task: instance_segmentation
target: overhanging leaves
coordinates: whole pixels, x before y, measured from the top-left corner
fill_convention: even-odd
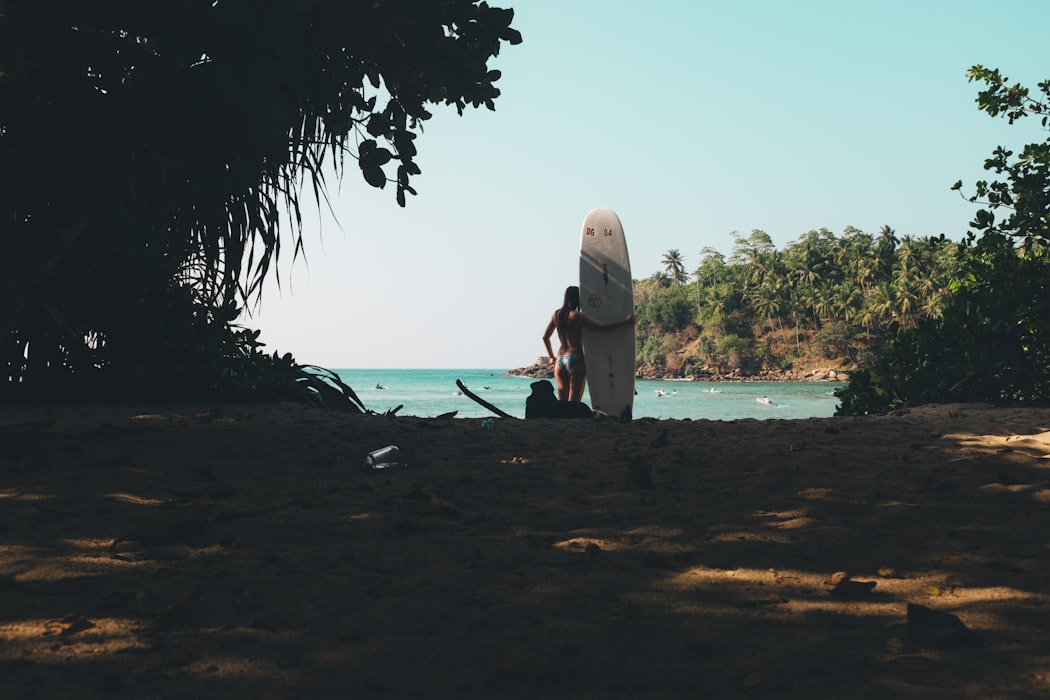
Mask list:
[[[470,0],[406,0],[394,4],[357,0],[258,0],[249,4],[193,0],[168,3],[8,0],[0,5],[0,340],[0,359],[9,392],[20,394],[96,375],[146,386],[158,374],[157,357],[165,357],[165,371],[193,374],[201,367],[218,372],[232,342],[249,342],[229,327],[227,311],[256,298],[290,234],[295,253],[302,253],[300,194],[305,184],[317,204],[326,199],[324,173],[330,165],[342,175],[344,157],[358,158],[363,179],[375,188],[396,181],[396,202],[404,207],[418,169],[415,139],[434,104],[457,108],[495,104],[499,74],[487,65],[505,43],[519,43],[522,37],[509,26],[514,12]],[[87,346],[85,337],[105,339]]]

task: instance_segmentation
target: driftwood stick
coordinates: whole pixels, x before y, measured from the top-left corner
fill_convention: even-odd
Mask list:
[[[494,413],[501,418],[511,419],[515,419],[515,417],[503,411],[492,404],[479,397],[467,388],[460,379],[456,379],[456,383],[459,389],[467,396],[476,402]]]

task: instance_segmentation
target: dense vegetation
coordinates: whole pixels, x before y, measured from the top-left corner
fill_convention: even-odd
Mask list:
[[[711,248],[702,249],[700,265],[691,276],[685,272],[684,255],[673,249],[664,256],[664,270],[636,283],[639,326],[639,363],[650,372],[690,375],[736,371],[746,376],[761,372],[790,370],[801,360],[821,359],[838,362],[841,368],[852,368],[873,361],[888,343],[887,329],[893,326],[902,329],[915,328],[924,320],[938,317],[947,297],[950,282],[958,277],[967,246],[942,237],[900,238],[886,225],[875,235],[850,227],[839,237],[825,229],[810,231],[779,251],[766,233],[756,230],[746,237],[733,233],[734,245],[728,257]]]
[[[992,231],[976,241],[970,249],[959,278],[952,282],[950,296],[941,313],[905,330],[891,325],[892,340],[877,360],[852,375],[849,385],[840,392],[842,413],[855,414],[880,411],[910,404],[951,401],[1045,405],[1050,403],[1050,273],[1050,254],[1045,246],[1036,245],[1018,250],[1011,238]]]
[[[494,108],[500,74],[486,66],[503,44],[521,41],[510,23],[514,12],[471,0],[404,0],[395,4],[358,0],[297,0],[142,2],[135,0],[4,0],[0,12],[0,400],[181,396],[296,397],[350,410],[363,409],[351,390],[329,373],[297,364],[290,355],[264,354],[256,334],[235,325],[244,305],[253,302],[282,249],[301,254],[300,194],[316,206],[324,204],[326,171],[342,176],[345,158],[359,166],[360,175],[373,187],[391,186],[403,206],[418,167],[416,138],[433,105]]]

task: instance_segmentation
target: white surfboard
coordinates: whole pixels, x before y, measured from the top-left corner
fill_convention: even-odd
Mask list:
[[[580,244],[580,290],[581,308],[586,315],[602,324],[619,321],[634,312],[633,289],[628,251],[621,222],[615,212],[606,208],[596,208],[588,213],[583,223]],[[632,419],[635,373],[635,328],[632,323],[609,329],[583,329],[583,342],[587,373],[587,381],[592,408],[625,421]]]

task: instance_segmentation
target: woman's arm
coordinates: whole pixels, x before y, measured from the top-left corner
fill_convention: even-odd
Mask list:
[[[543,342],[548,355],[552,362],[556,362],[556,357],[553,351],[550,339],[556,328],[556,316],[552,316],[543,336]]]
[[[600,323],[587,316],[581,311],[572,312],[580,321],[582,325],[594,329],[609,329],[629,324],[632,324],[636,322],[635,314],[629,314],[625,319],[608,323]]]

